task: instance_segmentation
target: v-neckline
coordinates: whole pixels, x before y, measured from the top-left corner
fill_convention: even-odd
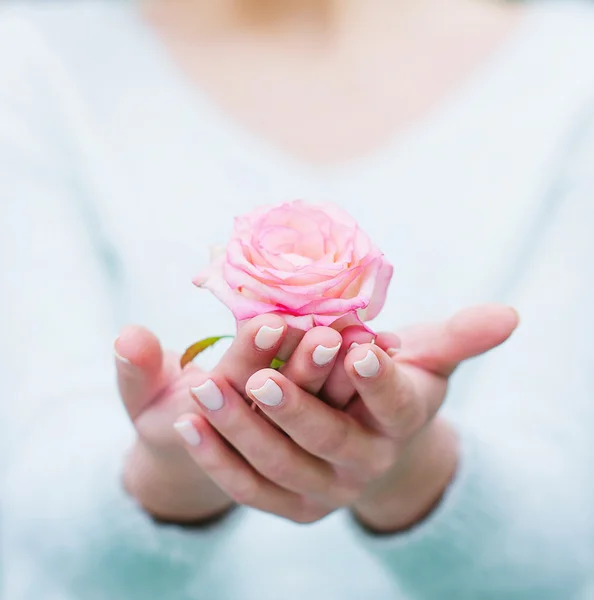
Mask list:
[[[223,110],[197,85],[193,83],[171,56],[164,42],[143,18],[135,0],[129,0],[127,4],[128,16],[144,48],[153,58],[163,78],[162,84],[178,97],[186,108],[189,120],[198,121],[210,130],[209,144],[216,144],[216,150],[222,152],[236,164],[248,164],[268,178],[289,181],[309,182],[315,185],[373,172],[427,146],[434,136],[456,136],[460,123],[473,121],[476,127],[480,127],[483,116],[501,100],[500,94],[502,80],[518,69],[519,60],[533,45],[533,36],[537,35],[547,3],[529,5],[512,30],[476,71],[466,77],[463,83],[454,88],[425,117],[397,133],[386,142],[367,154],[340,162],[318,165],[300,158],[284,149],[268,138],[259,136]]]

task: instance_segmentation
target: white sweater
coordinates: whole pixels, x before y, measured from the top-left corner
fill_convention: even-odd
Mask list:
[[[594,316],[594,12],[589,3],[536,3],[514,36],[483,69],[424,122],[373,156],[332,169],[314,169],[283,155],[229,121],[182,79],[129,4],[79,1],[63,6],[49,2],[0,11],[0,380],[3,600],[250,600],[517,599],[560,600],[594,598],[589,578],[594,570]],[[208,246],[226,241],[235,213],[297,197],[338,203],[354,215],[397,267],[385,310],[374,326],[379,330],[448,315],[462,306],[491,301],[513,304],[523,317],[519,331],[501,348],[464,366],[453,381],[445,410],[460,432],[463,447],[459,471],[438,510],[411,532],[378,539],[363,533],[341,512],[307,528],[244,508],[211,529],[190,531],[154,524],[122,491],[119,480],[123,456],[134,435],[117,401],[110,344],[122,324],[136,321],[154,330],[167,346],[180,351],[199,337],[233,331],[232,315],[211,296],[192,287],[190,278],[206,263]],[[207,367],[220,354],[214,350],[205,358]]]

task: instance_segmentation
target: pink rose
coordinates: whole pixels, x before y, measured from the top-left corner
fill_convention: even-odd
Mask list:
[[[310,206],[299,200],[272,208],[263,208],[236,219],[233,235],[225,250],[215,257],[209,268],[197,276],[194,282],[197,286],[207,288],[229,307],[239,322],[264,313],[274,312],[283,315],[290,327],[305,331],[317,325],[330,326],[340,319],[340,326],[359,324],[376,316],[382,308],[393,269],[381,252],[348,214],[333,206]]]

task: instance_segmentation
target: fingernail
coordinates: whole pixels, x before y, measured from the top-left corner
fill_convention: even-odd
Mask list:
[[[267,326],[262,326],[258,331],[255,337],[255,344],[258,349],[263,350],[269,350],[275,346],[279,340],[284,330],[283,326],[275,329]]]
[[[119,354],[115,348],[115,344],[118,340],[116,339],[113,350],[115,358],[120,362],[126,364],[131,364],[130,360],[126,358]]]
[[[400,349],[398,348],[388,348],[386,351],[387,354],[392,357],[396,355],[400,352]]]
[[[174,423],[173,427],[186,443],[191,446],[194,447],[198,446],[201,442],[201,437],[199,433],[190,421],[187,420]]]
[[[348,351],[349,352],[354,348],[360,345],[360,344],[356,342],[351,342],[353,343],[349,346]]]
[[[376,355],[373,351],[369,350],[365,357],[362,360],[354,362],[353,365],[356,371],[361,377],[366,378],[372,377],[378,374],[380,368],[380,364],[378,359]]]
[[[210,379],[203,384],[197,387],[192,387],[191,392],[200,402],[204,406],[209,410],[214,411],[221,409],[224,403],[224,399],[222,393],[216,384]]]
[[[274,380],[268,379],[262,387],[258,389],[251,389],[250,391],[253,396],[264,405],[271,406],[277,406],[283,401],[283,394],[282,390]]]
[[[334,358],[340,349],[342,343],[340,343],[334,347],[326,347],[322,345],[318,345],[314,350],[312,354],[312,358],[314,363],[318,366],[324,366],[330,363]]]

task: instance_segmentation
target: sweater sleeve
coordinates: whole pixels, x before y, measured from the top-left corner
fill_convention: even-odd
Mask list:
[[[591,432],[594,422],[594,388],[592,340],[594,336],[594,287],[592,280],[594,257],[594,130],[583,130],[579,148],[571,152],[568,167],[550,188],[543,211],[547,215],[524,260],[520,260],[512,292],[504,299],[520,310],[520,327],[504,346],[462,368],[460,386],[455,378],[449,392],[447,416],[459,431],[461,453],[458,473],[435,512],[409,532],[393,536],[370,536],[353,523],[353,531],[413,599],[457,598],[553,599],[583,597],[594,562],[594,451]]]
[[[61,90],[52,89],[55,64],[32,30],[19,20],[4,16],[0,26],[0,434],[0,497],[2,504],[2,533],[0,555],[4,563],[2,586],[6,600],[131,598],[168,597],[173,600],[199,596],[193,587],[206,585],[208,567],[234,529],[237,514],[210,528],[191,530],[155,524],[124,492],[119,478],[122,460],[135,434],[120,404],[115,386],[112,347],[117,321],[118,282],[111,272],[100,235],[90,226],[87,209],[93,201],[77,168],[77,150],[69,140],[71,125],[59,109]]]

